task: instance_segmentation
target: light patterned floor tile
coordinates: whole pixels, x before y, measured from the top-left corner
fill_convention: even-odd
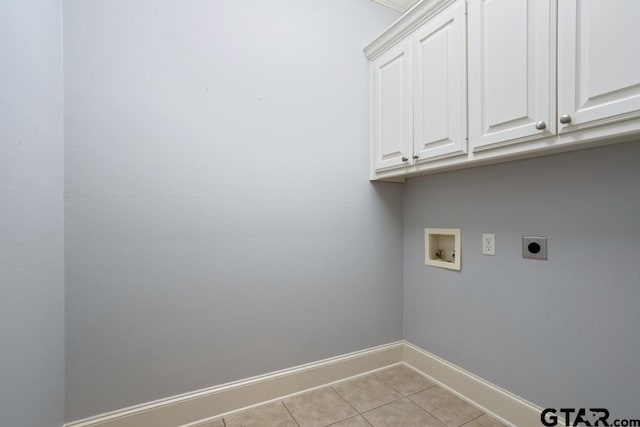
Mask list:
[[[325,388],[300,395],[284,400],[284,404],[291,413],[300,427],[323,427],[333,423],[347,419],[357,415],[356,411],[346,403],[344,399],[331,388]]]
[[[280,401],[266,405],[257,407],[225,418],[226,427],[261,427],[265,426],[282,427],[297,427],[297,425],[287,410]]]
[[[361,413],[402,398],[400,394],[374,376],[370,375],[338,384],[333,386],[334,390],[338,393],[352,406]]]
[[[210,421],[202,424],[198,424],[197,427],[224,427],[224,423],[222,419],[217,419],[219,420]]]
[[[444,427],[439,421],[425,411],[409,400],[405,398],[395,402],[388,404],[365,413],[363,415],[368,422],[374,427]]]
[[[435,384],[422,375],[410,368],[403,365],[400,365],[395,367],[381,371],[375,373],[375,376],[405,396],[413,394],[434,386]]]
[[[481,415],[483,412],[441,388],[436,386],[411,396],[410,399],[444,423],[448,427],[458,427],[467,422]]]
[[[475,419],[464,425],[464,427],[505,427],[504,425],[488,415],[485,414]]]
[[[330,427],[371,427],[371,426],[362,416],[358,415],[358,416],[347,419],[334,424],[331,424]]]
[[[425,377],[403,364],[369,375],[289,398],[282,401],[264,405],[221,419],[202,423],[197,427],[365,427],[505,427],[504,425],[458,397],[435,385]]]

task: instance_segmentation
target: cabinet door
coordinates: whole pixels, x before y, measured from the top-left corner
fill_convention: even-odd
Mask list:
[[[401,167],[412,164],[412,144],[413,140],[412,125],[412,54],[410,41],[405,41],[394,47],[372,62],[372,124],[374,167],[377,171]]]
[[[473,152],[555,134],[555,18],[556,4],[554,0],[469,0],[468,12],[469,38],[469,129],[470,142]]]
[[[466,132],[466,30],[464,1],[458,1],[419,28],[413,36],[415,59],[414,132],[414,152],[416,163],[459,154],[467,153]]]
[[[639,52],[640,32],[640,0],[561,0],[559,3],[558,46],[558,111],[559,119],[568,114],[571,122],[559,124],[560,133],[599,124],[640,116],[640,56]]]

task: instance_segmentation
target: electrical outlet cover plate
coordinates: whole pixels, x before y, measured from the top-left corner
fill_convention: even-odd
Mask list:
[[[485,255],[494,255],[496,254],[495,241],[495,234],[493,233],[483,233],[482,236],[482,253]]]
[[[522,248],[523,258],[528,259],[543,260],[547,260],[547,238],[538,236],[522,236]]]

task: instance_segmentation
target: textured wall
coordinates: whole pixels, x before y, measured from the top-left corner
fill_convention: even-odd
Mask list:
[[[0,0],[0,340],[0,427],[42,427],[61,426],[64,418],[64,314],[63,191],[61,6],[58,0]]]
[[[405,244],[404,249],[405,310],[404,327],[406,339],[482,377],[543,407],[604,407],[612,410],[612,416],[639,418],[640,372],[637,365],[640,346],[640,173],[640,141],[591,150],[423,177],[409,180],[404,195]],[[427,227],[454,227],[462,229],[462,272],[456,272],[424,266],[423,230]],[[526,234],[548,236],[548,261],[523,260],[521,256],[521,236]],[[495,232],[497,256],[481,255],[481,234]]]
[[[402,186],[368,183],[368,64],[361,49],[397,17],[396,12],[368,0],[193,1],[65,0],[65,62],[67,318],[67,420],[74,419],[402,339]]]

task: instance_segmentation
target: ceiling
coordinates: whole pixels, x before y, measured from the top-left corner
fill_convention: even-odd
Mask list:
[[[413,5],[419,1],[417,0],[372,0],[379,3],[392,8],[401,12],[405,12]]]

